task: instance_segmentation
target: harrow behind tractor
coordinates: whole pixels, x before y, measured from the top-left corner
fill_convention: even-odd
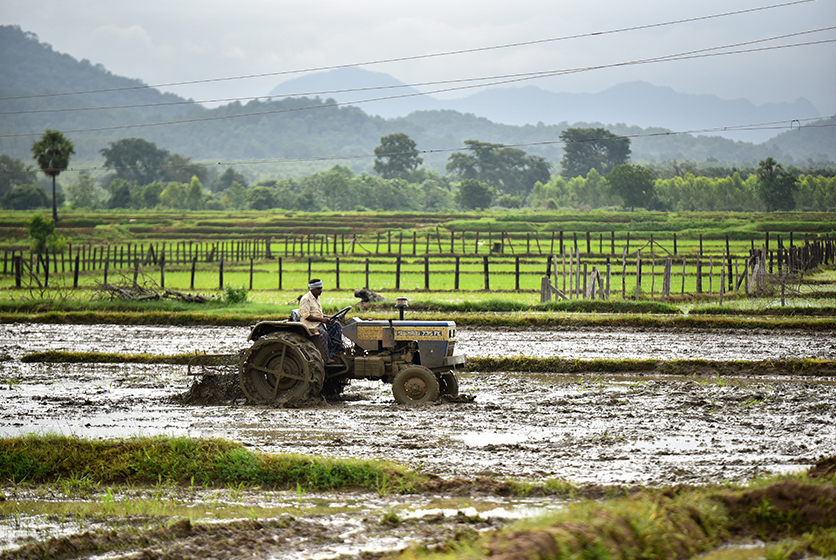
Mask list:
[[[254,326],[249,337],[252,345],[237,355],[239,384],[250,403],[274,406],[293,403],[321,396],[332,397],[339,395],[351,379],[372,379],[391,384],[395,400],[402,404],[417,404],[435,401],[442,395],[458,396],[458,382],[454,368],[466,362],[465,355],[455,355],[456,326],[454,321],[412,321],[402,319],[407,298],[398,298],[400,320],[363,320],[355,317],[345,319],[350,306],[342,309],[331,318],[341,323],[343,338],[349,341],[344,350],[326,363],[318,329],[306,327],[294,312],[289,320],[261,322]],[[196,357],[189,365],[189,374],[201,374],[195,367],[217,362],[222,356],[203,355]]]

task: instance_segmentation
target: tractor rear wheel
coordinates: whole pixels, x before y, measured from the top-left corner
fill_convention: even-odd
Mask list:
[[[402,370],[394,377],[393,384],[393,394],[396,401],[401,404],[420,404],[434,401],[438,398],[440,391],[440,386],[435,374],[425,367],[416,365],[412,365]]]
[[[277,332],[263,337],[254,343],[244,354],[239,365],[239,382],[243,391],[251,403],[275,406],[292,403],[319,395],[324,381],[324,363],[321,355],[312,341],[298,334],[290,332]]]

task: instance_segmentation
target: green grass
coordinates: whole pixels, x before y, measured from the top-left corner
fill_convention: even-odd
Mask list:
[[[375,491],[385,488],[408,491],[417,476],[398,465],[381,461],[354,459],[332,459],[290,454],[268,454],[251,451],[240,444],[218,439],[196,439],[181,437],[139,437],[121,440],[90,440],[60,435],[31,435],[23,437],[0,439],[0,479],[14,483],[44,483],[64,479],[88,480],[98,484],[155,484],[161,481],[179,484],[199,484],[207,486],[234,486],[242,484],[275,488],[294,488],[298,486],[313,490],[331,490],[341,488],[358,488]]]
[[[756,481],[748,487],[727,489],[714,487],[698,488],[680,487],[638,492],[628,497],[570,503],[563,511],[537,518],[524,519],[506,528],[462,541],[448,543],[432,552],[422,548],[412,548],[399,555],[400,559],[506,558],[586,560],[684,559],[697,557],[726,543],[748,543],[754,538],[764,541],[768,559],[801,558],[808,554],[824,558],[836,555],[836,484],[832,481],[811,480],[804,475]],[[732,554],[715,553],[712,558],[738,558]]]

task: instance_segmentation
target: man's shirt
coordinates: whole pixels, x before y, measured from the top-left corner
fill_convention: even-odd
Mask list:
[[[300,316],[302,321],[307,327],[318,328],[319,322],[307,320],[312,315],[322,317],[323,313],[322,307],[320,301],[309,290],[300,300]]]

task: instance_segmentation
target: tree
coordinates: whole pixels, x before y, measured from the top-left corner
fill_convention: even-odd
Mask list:
[[[143,186],[135,186],[131,191],[132,206],[135,208],[155,208],[160,202],[160,198],[161,194],[165,187],[161,182],[155,181]]]
[[[459,203],[462,207],[467,209],[488,208],[492,205],[493,200],[497,193],[496,189],[492,186],[474,179],[465,179],[459,185],[458,191],[456,196]]]
[[[186,191],[186,207],[191,210],[202,210],[205,204],[205,200],[203,188],[201,183],[197,176],[193,176]]]
[[[66,242],[65,238],[55,233],[55,223],[51,220],[45,219],[39,215],[35,215],[27,224],[27,230],[29,235],[32,240],[32,251],[36,253],[41,253],[48,248],[57,250],[63,248]]]
[[[639,165],[623,164],[617,166],[606,176],[611,192],[622,199],[625,207],[632,209],[636,207],[649,208],[655,199],[654,187],[656,178],[652,170],[643,167]]]
[[[235,171],[232,167],[228,167],[222,174],[210,183],[209,190],[215,193],[221,192],[226,190],[235,182],[246,188],[248,185],[248,181],[244,175]]]
[[[495,144],[473,140],[467,140],[463,143],[468,146],[470,153],[457,152],[450,155],[446,168],[448,172],[460,179],[475,179],[493,186],[506,194],[516,194],[525,198],[537,182],[549,182],[551,165],[543,157],[530,155],[519,149],[505,147],[500,144]]]
[[[423,161],[416,150],[416,143],[404,133],[397,133],[381,137],[379,146],[374,149],[375,157],[373,168],[381,177],[388,179],[399,178],[408,179],[409,173],[416,170]]]
[[[175,153],[165,157],[162,171],[163,177],[168,181],[174,181],[186,184],[190,182],[192,178],[196,176],[203,185],[207,182],[209,175],[207,168],[203,165],[195,163],[191,163],[191,158]]]
[[[85,173],[79,175],[76,181],[67,188],[70,203],[73,208],[79,208],[98,209],[108,197],[107,192],[96,184],[92,177]]]
[[[766,206],[767,212],[780,211],[788,211],[795,208],[795,194],[798,190],[798,185],[795,176],[791,173],[784,171],[782,165],[769,156],[766,160],[760,160],[757,172],[757,193]]]
[[[73,144],[58,131],[46,130],[41,139],[34,143],[31,149],[33,156],[37,161],[39,168],[52,179],[52,207],[53,221],[58,222],[56,190],[56,177],[68,167],[71,155],[75,153]]]
[[[44,189],[39,186],[30,184],[26,184],[13,187],[2,200],[3,207],[8,209],[17,210],[25,210],[48,207],[49,205],[49,199]]]
[[[124,179],[130,184],[136,182],[140,185],[146,185],[156,180],[164,180],[163,166],[169,151],[159,148],[153,143],[140,138],[129,138],[110,143],[108,148],[104,148],[99,151],[105,158],[105,167],[115,172],[117,178]]]
[[[185,209],[185,193],[184,184],[177,182],[169,182],[160,194],[160,204],[163,206],[176,209]]]
[[[132,192],[131,185],[127,180],[119,178],[113,181],[109,184],[110,194],[107,206],[112,209],[117,208],[130,208],[132,204]]]
[[[5,155],[0,155],[0,198],[4,197],[15,185],[32,184],[37,180],[36,172],[29,167],[23,162]]]
[[[608,130],[603,128],[570,128],[561,133],[560,138],[564,143],[564,155],[561,161],[562,174],[564,178],[569,179],[579,176],[586,176],[590,170],[594,168],[602,175],[606,175],[618,165],[626,164],[630,155],[630,139],[616,136]]]
[[[251,188],[247,193],[247,203],[249,208],[255,210],[266,210],[276,207],[277,201],[273,190],[268,187],[260,186]]]

